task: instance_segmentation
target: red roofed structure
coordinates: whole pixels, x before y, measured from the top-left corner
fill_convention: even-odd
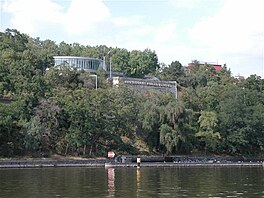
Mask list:
[[[216,71],[218,71],[222,70],[222,65],[214,64],[208,64],[211,65],[215,68]]]
[[[196,62],[193,62],[188,64],[188,69],[190,69],[190,71],[193,67],[194,66],[197,64],[200,66],[203,66],[208,65],[214,67],[215,70],[218,71],[222,70],[223,69],[222,65],[217,64],[213,63],[201,62],[194,63]]]

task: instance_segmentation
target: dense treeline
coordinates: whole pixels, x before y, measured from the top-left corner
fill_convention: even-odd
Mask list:
[[[108,150],[113,150],[122,153],[134,154],[138,153],[175,154],[204,153],[243,155],[256,155],[263,154],[264,148],[264,80],[254,74],[246,79],[237,79],[232,77],[230,72],[225,66],[221,71],[217,71],[209,65],[200,66],[198,62],[194,62],[194,66],[187,72],[179,61],[174,61],[169,65],[159,64],[156,52],[149,49],[142,51],[137,50],[129,51],[124,49],[101,46],[92,47],[78,44],[56,43],[50,40],[42,41],[38,38],[32,38],[15,30],[8,29],[0,34],[0,98],[13,101],[6,103],[0,103],[0,156],[35,155],[56,153],[65,155],[104,156]],[[58,69],[53,68],[53,55],[60,55],[82,56],[100,58],[111,50],[113,70],[122,71],[128,76],[135,77],[142,77],[146,75],[154,75],[163,80],[177,80],[181,86],[178,101],[173,94],[163,94],[152,91],[145,93],[136,93],[124,87],[114,88],[107,81],[103,70],[98,71],[98,90],[95,89],[95,80],[87,72],[74,70],[68,68]],[[110,62],[107,55],[105,61]]]

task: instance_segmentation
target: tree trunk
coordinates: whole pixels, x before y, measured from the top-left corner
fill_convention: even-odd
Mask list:
[[[65,157],[67,155],[69,144],[67,143],[65,151]]]
[[[86,145],[84,145],[83,150],[83,156],[87,155],[86,154]]]
[[[91,145],[89,155],[91,156],[92,155],[93,145],[92,143]]]

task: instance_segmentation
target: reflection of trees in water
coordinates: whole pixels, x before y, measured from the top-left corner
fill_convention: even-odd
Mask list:
[[[113,168],[109,168],[107,169],[108,175],[108,197],[115,197],[115,169]]]

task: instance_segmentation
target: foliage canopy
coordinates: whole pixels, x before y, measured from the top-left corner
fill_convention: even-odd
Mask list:
[[[8,103],[0,103],[0,156],[9,156],[48,153],[56,153],[66,155],[105,156],[107,151],[113,150],[119,153],[154,153],[158,154],[211,153],[241,155],[253,155],[264,154],[264,80],[254,74],[246,79],[235,79],[227,68],[217,71],[210,65],[201,66],[197,60],[193,68],[186,70],[179,61],[174,61],[168,66],[159,63],[157,54],[149,48],[143,51],[135,50],[130,51],[123,49],[104,46],[84,46],[77,43],[69,44],[62,42],[58,44],[50,40],[42,41],[38,38],[32,38],[16,30],[8,29],[4,32],[0,32],[0,99],[7,98],[13,101]],[[179,99],[175,101],[175,95],[150,91],[146,93],[137,93],[125,87],[114,88],[109,85],[102,71],[98,72],[98,89],[94,90],[95,84],[94,80],[87,72],[63,68],[59,70],[53,68],[53,55],[87,56],[97,58],[102,58],[104,52],[111,51],[111,59],[114,71],[122,71],[129,77],[141,77],[154,74],[162,80],[176,80],[180,85]],[[108,55],[105,59],[109,65],[110,58]]]

